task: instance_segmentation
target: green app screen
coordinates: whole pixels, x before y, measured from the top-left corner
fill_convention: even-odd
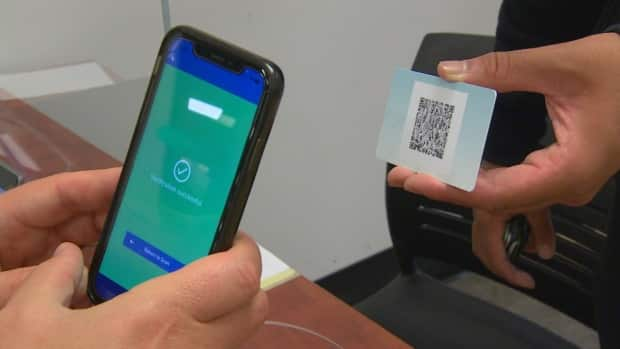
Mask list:
[[[208,254],[211,248],[229,192],[238,169],[240,159],[253,123],[257,105],[248,100],[182,70],[166,62],[163,68],[154,98],[116,218],[113,223],[106,251],[101,262],[99,273],[126,290],[146,280],[167,273]]]

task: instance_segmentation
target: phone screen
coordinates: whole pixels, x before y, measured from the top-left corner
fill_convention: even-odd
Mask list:
[[[193,42],[184,38],[175,38],[162,58],[163,64],[141,136],[134,141],[135,152],[129,174],[116,214],[109,223],[110,236],[94,282],[97,293],[105,301],[147,280],[178,269],[210,252],[245,146],[251,132],[259,103],[265,87],[265,79],[259,71],[249,67],[241,67],[240,71],[233,71],[197,55]]]

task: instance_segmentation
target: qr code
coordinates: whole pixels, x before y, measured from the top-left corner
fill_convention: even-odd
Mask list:
[[[443,160],[453,115],[455,110],[455,106],[450,104],[421,97],[418,106],[412,134],[409,143],[409,149],[423,153]]]

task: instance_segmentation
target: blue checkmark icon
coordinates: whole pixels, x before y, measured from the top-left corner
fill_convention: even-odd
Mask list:
[[[183,159],[181,159],[176,162],[173,169],[173,175],[175,179],[177,182],[182,183],[188,181],[191,175],[191,167],[188,161]]]

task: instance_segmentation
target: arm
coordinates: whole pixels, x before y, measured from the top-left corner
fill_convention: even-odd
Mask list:
[[[588,2],[562,2],[531,0],[504,0],[500,9],[496,34],[495,51],[506,51],[536,47],[574,40],[589,35],[597,23],[604,1],[599,0]],[[519,92],[499,93],[485,149],[484,159],[495,164],[507,166],[519,163],[531,152],[539,148],[539,143],[546,131],[546,113],[544,97],[538,93]]]
[[[606,1],[593,1],[588,4],[581,2],[571,2],[559,4],[553,1],[527,0],[504,0],[500,10],[496,35],[495,51],[508,51],[538,47],[575,40],[589,35],[596,25]],[[544,95],[537,93],[516,91],[518,92],[499,93],[484,153],[485,162],[483,165],[487,170],[498,166],[510,166],[520,163],[531,153],[540,148],[541,141],[547,130],[547,113]],[[476,256],[495,274],[516,285],[529,288],[534,287],[535,283],[531,276],[512,265],[505,253],[502,236],[505,224],[515,213],[524,213],[531,227],[531,237],[525,252],[536,253],[543,259],[552,258],[555,250],[555,236],[549,209],[544,206],[525,212],[497,213],[478,208],[473,208],[474,222],[472,229],[472,249]]]
[[[514,91],[532,91],[543,94],[555,137],[555,143],[543,149],[530,153],[523,161],[515,166],[480,170],[475,189],[471,192],[465,192],[449,186],[427,175],[414,173],[404,168],[395,168],[388,176],[389,183],[436,200],[446,201],[484,211],[500,219],[519,213],[538,212],[556,203],[578,206],[588,203],[598,191],[620,168],[620,88],[618,84],[620,53],[620,37],[614,33],[605,33],[566,43],[509,52],[496,52],[465,61],[441,63],[438,70],[441,76],[449,80],[458,80],[489,87],[503,92]],[[487,260],[487,266],[498,263],[507,266],[502,244],[494,242],[478,253],[490,254],[492,248],[494,257]],[[537,249],[542,258],[548,252],[539,238],[544,236],[552,250],[553,230],[547,229],[543,234],[534,232]],[[531,288],[531,283],[522,283],[511,277],[515,273],[498,273],[512,283]],[[498,234],[499,230],[495,231],[481,231],[480,238],[489,238]]]

